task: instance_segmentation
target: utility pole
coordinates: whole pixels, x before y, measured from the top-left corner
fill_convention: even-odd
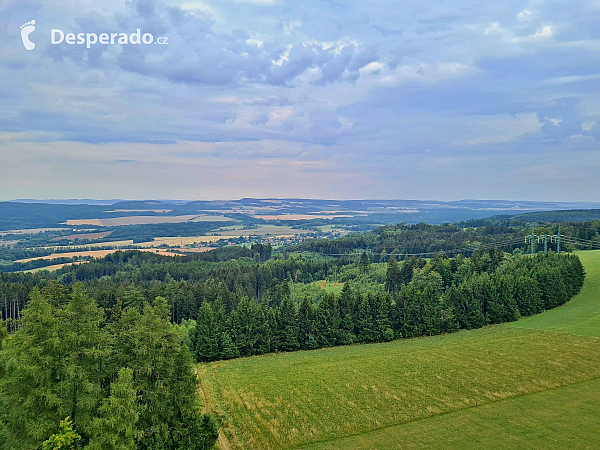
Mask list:
[[[531,255],[534,255],[535,251],[535,239],[540,237],[534,234],[534,229],[532,226],[531,234],[525,237],[525,243],[530,242],[530,249]]]
[[[559,224],[558,228],[557,241],[557,253],[560,253],[561,235],[561,227]]]

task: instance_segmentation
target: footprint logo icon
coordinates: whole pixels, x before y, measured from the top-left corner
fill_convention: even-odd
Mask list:
[[[35,29],[35,20],[31,20],[31,21],[26,23],[21,26],[21,35],[24,46],[26,50],[33,50],[36,44],[30,41],[29,36]]]

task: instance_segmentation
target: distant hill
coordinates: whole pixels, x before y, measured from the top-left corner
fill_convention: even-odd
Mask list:
[[[501,214],[481,219],[473,219],[457,223],[458,226],[462,227],[499,226],[520,226],[537,225],[557,223],[573,223],[588,222],[600,220],[600,209],[574,209],[572,210],[561,210],[547,211],[531,212],[514,215]]]
[[[167,200],[93,200],[79,199],[57,200],[25,200],[9,202],[0,202],[0,230],[47,227],[56,227],[68,220],[112,218],[133,215],[157,215],[168,216],[202,214],[224,214],[240,220],[264,221],[293,226],[313,226],[334,224],[357,227],[361,230],[372,229],[378,226],[402,223],[415,224],[419,223],[436,224],[460,222],[466,226],[478,226],[470,223],[482,223],[486,224],[516,220],[515,224],[526,222],[588,221],[600,218],[600,203],[570,202],[552,202],[485,200],[440,201],[436,200],[358,200],[296,199],[264,199],[244,198],[236,200],[207,200],[189,201]]]

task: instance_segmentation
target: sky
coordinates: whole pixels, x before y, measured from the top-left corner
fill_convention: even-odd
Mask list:
[[[247,0],[68,0],[58,1],[0,0],[0,200],[23,198],[224,199],[247,197],[290,197],[348,199],[425,199],[456,200],[465,198],[558,201],[600,201],[600,0],[547,1],[537,0],[489,2],[470,0],[437,1]],[[134,33],[137,29],[168,40],[166,45],[87,45],[51,44],[51,29],[75,33]],[[35,29],[28,35],[35,49],[25,50],[21,26],[35,20]]]

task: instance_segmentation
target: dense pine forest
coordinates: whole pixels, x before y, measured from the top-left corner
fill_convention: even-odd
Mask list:
[[[175,258],[135,251],[115,252],[102,259],[52,272],[0,274],[0,308],[3,318],[0,375],[0,442],[7,448],[56,448],[57,442],[68,442],[72,448],[155,448],[174,449],[211,448],[217,436],[218,420],[202,412],[192,363],[239,357],[432,335],[512,321],[564,304],[581,289],[585,274],[579,259],[568,253],[525,253],[529,248],[521,235],[525,229],[488,225],[478,228],[402,224],[336,240],[315,240],[298,248],[274,250],[270,245],[234,246],[196,255]],[[512,235],[509,248],[492,244]],[[438,249],[467,248],[453,256]],[[352,251],[372,243],[372,253]],[[576,242],[564,240],[563,251]],[[419,250],[432,255],[409,255]],[[475,241],[480,249],[468,248]]]
[[[190,354],[182,336],[169,321],[169,308],[165,300],[159,297],[151,304],[147,303],[140,308],[129,308],[106,317],[104,312],[86,292],[82,284],[74,284],[69,290],[62,284],[52,283],[40,290],[36,288],[31,292],[29,304],[22,312],[17,331],[9,337],[4,334],[1,354],[0,405],[2,424],[0,440],[4,448],[18,449],[55,448],[126,449],[210,449],[217,438],[216,424],[210,416],[202,414]]]

